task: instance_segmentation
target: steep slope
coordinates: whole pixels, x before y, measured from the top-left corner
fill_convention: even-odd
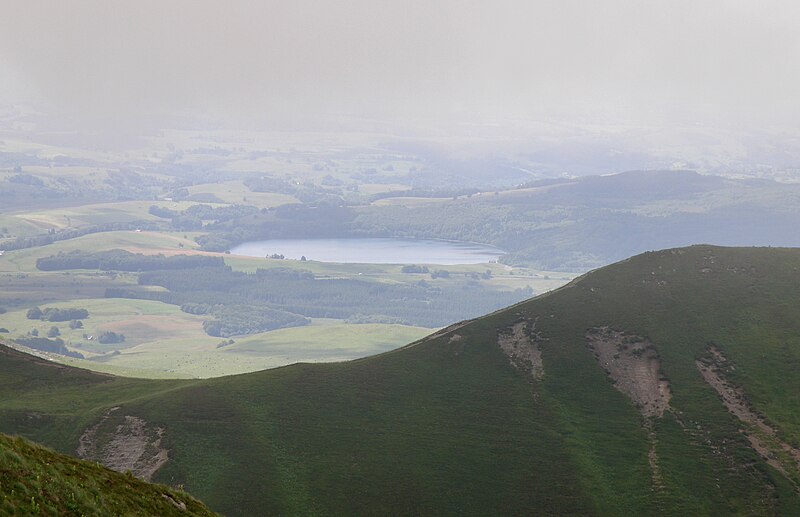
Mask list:
[[[564,288],[473,321],[457,325],[394,352],[346,363],[299,365],[245,375],[201,381],[140,381],[114,378],[56,366],[8,350],[0,355],[0,431],[19,433],[73,454],[84,444],[107,463],[116,450],[107,446],[137,435],[139,456],[128,463],[150,465],[159,453],[168,460],[151,472],[155,481],[181,485],[216,510],[230,515],[293,514],[647,514],[699,515],[750,514],[800,514],[800,406],[796,398],[800,384],[800,250],[696,247],[648,253],[585,275]]]
[[[215,515],[203,505],[186,494],[162,486],[145,483],[133,477],[111,471],[97,464],[79,461],[33,444],[23,439],[0,435],[0,515],[70,515],[165,516],[208,516]]]

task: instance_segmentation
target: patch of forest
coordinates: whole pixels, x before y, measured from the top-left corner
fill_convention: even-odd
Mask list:
[[[56,337],[52,339],[41,337],[30,336],[17,338],[14,341],[21,345],[40,351],[58,354],[71,357],[80,358],[84,358],[84,356],[78,352],[67,349],[64,342],[61,338]]]
[[[75,321],[87,318],[89,314],[87,310],[82,308],[60,308],[46,307],[45,309],[41,309],[37,306],[32,308],[27,311],[26,316],[28,319],[52,322],[61,322],[73,320]]]
[[[89,253],[80,250],[39,258],[36,263],[38,270],[49,271],[80,269],[89,269],[110,270],[132,272],[142,271],[187,269],[201,267],[219,267],[224,266],[224,259],[220,257],[197,255],[183,255],[169,256],[136,254],[123,250],[117,250]]]
[[[211,335],[225,337],[307,324],[309,318],[331,318],[359,322],[387,322],[437,328],[468,317],[473,317],[517,302],[534,295],[530,288],[502,291],[484,285],[478,275],[465,275],[463,280],[451,278],[449,283],[441,286],[422,280],[415,284],[396,284],[353,279],[319,279],[310,272],[282,268],[260,269],[253,273],[234,271],[228,266],[170,271],[145,271],[138,277],[141,288],[129,287],[108,288],[106,297],[149,299],[180,306],[184,312],[211,316],[204,329]],[[162,286],[169,291],[155,291],[144,287]]]

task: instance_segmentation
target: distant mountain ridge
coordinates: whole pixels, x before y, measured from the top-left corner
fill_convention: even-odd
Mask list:
[[[800,249],[730,248],[701,245],[642,254],[586,274],[560,289],[475,320],[463,322],[395,351],[346,363],[297,365],[244,375],[197,381],[150,381],[116,378],[52,364],[9,349],[0,349],[0,432],[16,433],[73,454],[81,452],[104,462],[122,440],[141,444],[129,458],[134,465],[148,465],[160,453],[167,460],[153,472],[154,481],[179,485],[224,515],[548,514],[553,515],[799,515],[800,509],[800,367]]]
[[[500,261],[510,264],[526,265],[546,270],[565,270],[582,271],[611,263],[648,250],[671,248],[702,242],[718,245],[800,246],[800,235],[796,230],[800,222],[800,184],[783,184],[766,180],[740,180],[700,174],[692,171],[654,170],[534,182],[517,189],[412,206],[376,206],[359,209],[354,225],[359,231],[368,233],[455,239],[492,244],[510,253]]]

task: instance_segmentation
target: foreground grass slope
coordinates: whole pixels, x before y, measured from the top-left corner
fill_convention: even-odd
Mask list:
[[[651,515],[800,514],[800,469],[790,454],[800,443],[800,369],[800,249],[740,249],[697,246],[642,255],[585,275],[562,289],[439,333],[395,351],[353,362],[292,366],[257,373],[199,381],[145,381],[112,377],[51,364],[4,348],[0,356],[0,431],[20,434],[73,454],[92,428],[98,441],[113,441],[122,419],[141,419],[151,429],[164,429],[160,443],[170,458],[155,474],[154,481],[181,485],[212,508],[228,515],[297,514],[544,514]],[[648,343],[649,363],[668,392],[662,414],[648,413],[620,387],[640,374],[615,382],[610,364],[621,356],[637,366],[641,350],[628,350],[628,343]],[[716,360],[743,406],[773,432],[755,436],[754,425],[734,416],[700,369]],[[521,328],[520,347],[535,351],[536,368],[525,369],[499,346]],[[598,361],[588,337],[600,335],[625,336],[613,355]],[[753,443],[766,444],[760,454]]]
[[[0,435],[0,515],[67,515],[168,516],[179,515],[210,516],[214,514],[192,497],[164,486],[145,483],[131,476],[115,472],[96,464],[77,460],[54,452],[23,439]]]

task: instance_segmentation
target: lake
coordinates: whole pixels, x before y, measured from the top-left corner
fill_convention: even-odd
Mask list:
[[[282,254],[288,259],[300,259],[303,255],[309,260],[344,263],[401,264],[430,264],[443,265],[466,264],[479,264],[495,261],[505,253],[496,247],[470,243],[420,239],[392,238],[339,238],[337,239],[281,239],[247,242],[231,249],[232,254],[255,257],[263,257],[274,254]]]

